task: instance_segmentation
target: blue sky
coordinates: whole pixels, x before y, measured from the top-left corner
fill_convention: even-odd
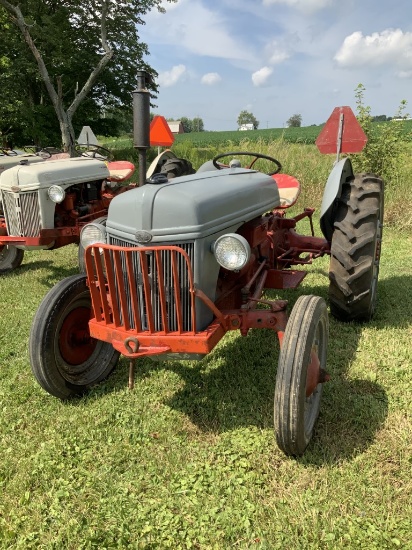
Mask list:
[[[207,130],[237,130],[237,117],[242,110],[251,111],[260,123],[259,128],[283,127],[292,114],[301,114],[303,126],[325,122],[335,106],[349,105],[355,110],[354,90],[360,82],[366,87],[365,103],[371,106],[372,114],[393,116],[404,98],[408,103],[407,111],[412,113],[412,0],[179,0],[174,4],[164,3],[166,14],[151,11],[146,17],[146,25],[139,27],[140,38],[149,45],[148,63],[159,73],[159,91],[156,113],[169,118],[201,116]]]

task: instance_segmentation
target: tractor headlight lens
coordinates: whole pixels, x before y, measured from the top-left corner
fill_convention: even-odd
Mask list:
[[[98,243],[102,244],[106,242],[106,230],[104,226],[100,224],[96,223],[91,223],[84,226],[81,231],[80,238],[81,244],[85,250],[89,246]]]
[[[212,250],[218,263],[224,268],[231,271],[237,271],[243,268],[249,261],[251,254],[249,243],[245,238],[237,234],[233,233],[231,234],[227,234],[220,237],[213,243]]]
[[[48,190],[48,195],[51,200],[55,203],[61,203],[64,199],[66,194],[64,189],[58,185],[52,185]]]

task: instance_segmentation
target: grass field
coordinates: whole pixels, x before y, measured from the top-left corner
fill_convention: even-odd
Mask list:
[[[43,392],[31,373],[27,348],[32,319],[45,293],[62,278],[77,272],[77,248],[73,245],[54,251],[27,252],[21,269],[0,278],[0,495],[0,549],[172,548],[217,549],[412,549],[412,370],[412,233],[401,229],[403,221],[395,211],[412,220],[412,210],[407,196],[399,206],[397,198],[411,180],[388,186],[389,224],[385,227],[377,315],[369,325],[343,324],[330,318],[328,369],[332,378],[324,389],[320,416],[313,440],[302,459],[286,458],[276,447],[273,434],[273,399],[278,351],[277,338],[269,331],[254,329],[246,339],[233,332],[227,335],[212,353],[200,362],[138,362],[135,389],[127,390],[128,362],[122,358],[112,377],[84,397],[65,404]],[[332,159],[318,156],[307,146],[290,145],[289,149],[278,143],[270,151],[305,184],[299,205],[319,207],[324,184]],[[328,258],[315,261],[299,290],[279,293],[291,306],[302,293],[328,297]]]
[[[306,206],[320,206],[326,182],[334,163],[336,155],[322,155],[313,144],[299,143],[290,143],[282,138],[266,141],[250,130],[250,132],[237,132],[242,135],[242,140],[236,144],[224,138],[225,132],[216,133],[221,135],[221,141],[217,141],[212,145],[201,147],[196,146],[190,139],[175,142],[171,148],[177,156],[190,160],[194,168],[198,168],[206,161],[221,153],[235,151],[252,151],[270,156],[279,160],[282,165],[282,172],[290,174],[297,178],[301,184],[302,193],[300,204]],[[405,231],[412,232],[412,195],[410,191],[412,176],[412,143],[405,141],[404,146],[404,151],[399,160],[396,172],[390,173],[390,179],[385,179],[385,224]],[[113,150],[116,159],[127,159],[137,164],[138,160],[137,151],[133,149],[131,138],[109,140],[103,144]],[[153,160],[157,154],[158,148],[153,147],[148,150],[148,163]],[[273,169],[273,165],[263,162],[255,166],[264,171],[269,171]],[[137,169],[133,177],[137,181]],[[298,127],[290,130],[300,130]]]
[[[185,134],[179,134],[175,136],[175,144],[180,145],[189,142],[196,147],[211,147],[225,145],[229,144],[234,145],[239,145],[243,140],[256,141],[261,141],[269,143],[275,140],[282,140],[288,143],[309,144],[314,144],[318,136],[324,125],[317,125],[298,127],[277,128],[259,129],[251,131],[215,131],[193,132]],[[412,120],[406,120],[403,124],[403,128],[404,136],[407,141],[412,141]],[[114,140],[114,145],[121,148],[126,147],[130,147],[132,143],[131,138],[127,138],[119,140]],[[378,123],[383,126],[389,123]]]
[[[278,348],[273,333],[255,330],[245,339],[232,332],[201,363],[139,361],[134,391],[127,390],[127,361],[122,358],[114,374],[85,398],[64,404],[45,393],[33,379],[28,361],[27,346],[31,320],[44,294],[58,279],[78,271],[75,245],[58,250],[28,253],[22,269],[2,278],[0,298],[0,404],[2,415],[0,430],[0,548],[8,548],[283,548],[411,548],[412,510],[411,345],[412,275],[411,238],[387,229],[382,258],[378,309],[375,321],[368,325],[342,324],[330,319],[329,370],[333,379],[326,385],[315,436],[303,459],[288,459],[277,449],[272,432],[272,407]],[[302,292],[327,297],[327,259],[315,263],[299,291],[286,293],[292,304]]]

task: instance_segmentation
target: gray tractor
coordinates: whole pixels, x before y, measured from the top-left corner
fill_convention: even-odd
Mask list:
[[[146,357],[156,360],[203,359],[228,331],[235,330],[245,337],[250,329],[263,328],[271,330],[279,340],[280,350],[275,389],[274,421],[277,444],[287,455],[302,455],[310,440],[319,411],[323,385],[329,378],[326,368],[328,333],[328,314],[326,302],[316,295],[300,296],[289,314],[286,300],[272,299],[269,291],[296,288],[307,274],[301,267],[324,255],[331,255],[329,293],[332,313],[342,320],[368,321],[375,311],[381,245],[383,206],[383,181],[372,174],[354,175],[349,159],[343,159],[335,165],[327,182],[321,216],[322,237],[298,234],[296,227],[300,220],[312,218],[314,210],[310,208],[293,217],[286,217],[286,210],[297,201],[300,187],[296,179],[281,172],[279,160],[259,154],[240,151],[219,155],[201,167],[195,174],[172,178],[160,173],[146,177],[145,152],[149,146],[148,126],[142,128],[140,120],[148,120],[148,93],[145,88],[145,73],[139,73],[135,102],[135,144],[139,150],[142,175],[138,187],[112,199],[105,223],[92,222],[82,228],[81,241],[84,248],[86,273],[62,279],[44,298],[33,320],[29,346],[32,371],[40,385],[52,395],[62,399],[78,396],[106,378],[114,368],[121,353],[129,359],[129,384],[132,389],[136,359]],[[255,169],[263,160],[265,171]]]

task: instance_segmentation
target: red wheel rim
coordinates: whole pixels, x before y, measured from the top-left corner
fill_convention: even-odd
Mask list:
[[[86,307],[78,307],[69,313],[62,324],[59,336],[59,347],[60,353],[64,361],[71,365],[80,365],[89,359],[95,349],[97,341],[90,337],[88,322],[90,318],[90,309]]]

